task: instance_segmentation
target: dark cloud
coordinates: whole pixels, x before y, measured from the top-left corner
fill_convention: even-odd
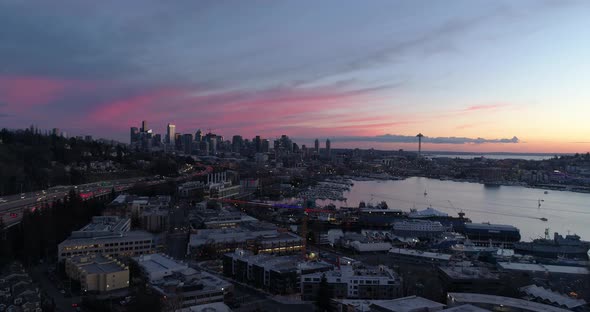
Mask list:
[[[421,142],[435,144],[476,144],[499,143],[520,143],[520,140],[515,136],[510,139],[506,138],[496,139],[474,138],[460,137],[430,137],[424,136]],[[416,136],[395,135],[389,134],[374,136],[360,136],[336,137],[330,140],[337,142],[368,142],[391,143],[414,143],[419,141]]]
[[[77,18],[66,17],[55,14],[50,14],[41,8],[28,7],[15,2],[0,2],[0,36],[2,43],[0,47],[0,73],[15,75],[51,76],[81,79],[90,78],[109,78],[133,72],[137,69],[127,60],[130,56],[118,50],[116,37],[108,37],[108,31],[102,35],[93,35],[85,30],[83,21]]]

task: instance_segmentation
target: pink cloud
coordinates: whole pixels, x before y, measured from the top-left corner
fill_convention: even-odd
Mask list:
[[[489,105],[477,105],[468,107],[462,111],[464,111],[468,112],[472,111],[491,110],[497,109],[500,108],[507,106],[508,105],[502,104],[491,104]]]
[[[35,106],[48,104],[66,96],[69,92],[74,90],[81,91],[91,90],[93,83],[71,80],[59,79],[43,77],[27,76],[0,76],[0,102],[6,102],[11,109],[20,112]]]

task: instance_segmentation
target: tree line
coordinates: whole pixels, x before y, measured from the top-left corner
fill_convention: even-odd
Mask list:
[[[19,260],[27,266],[37,263],[41,260],[55,259],[57,255],[57,245],[69,237],[72,231],[79,229],[91,221],[92,216],[100,215],[106,203],[96,199],[82,200],[78,193],[72,190],[64,200],[57,200],[34,211],[24,210],[21,223],[11,228],[5,228],[4,221],[0,217],[0,261],[6,263],[13,260]]]

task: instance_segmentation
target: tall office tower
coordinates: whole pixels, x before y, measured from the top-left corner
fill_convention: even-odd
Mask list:
[[[268,153],[270,149],[270,141],[267,139],[263,139],[261,145],[261,152],[264,153]]]
[[[326,142],[326,155],[329,159],[331,156],[331,143],[329,139],[327,139]]]
[[[242,136],[238,135],[234,135],[232,139],[232,151],[238,153],[241,151],[243,144],[243,140]]]
[[[166,144],[170,144],[174,142],[175,134],[175,125],[168,123],[167,128],[167,132],[166,136],[165,141]]]
[[[314,148],[315,154],[318,154],[319,156],[319,150],[320,146],[319,145],[319,141],[317,138],[314,143]]]
[[[148,128],[147,127],[147,122],[148,121],[144,120],[142,122],[141,132],[147,132]]]
[[[52,131],[52,135],[56,136],[60,136],[61,134],[61,132],[59,128],[53,128]]]
[[[254,140],[255,150],[257,153],[261,152],[262,148],[262,143],[261,138],[260,136],[256,136]]]
[[[304,143],[301,147],[302,156],[305,157],[307,157],[307,152],[308,154],[307,148],[305,144]]]
[[[198,129],[195,134],[195,138],[194,139],[195,141],[200,143],[201,141],[202,143],[202,133],[200,129]]]
[[[134,143],[138,141],[139,139],[139,131],[137,127],[131,127],[130,130],[130,143]]]
[[[187,134],[182,135],[182,144],[183,150],[185,154],[191,154],[192,150],[193,135],[189,133]]]
[[[154,134],[152,137],[152,146],[160,146],[162,141],[161,139],[161,135],[159,134]]]

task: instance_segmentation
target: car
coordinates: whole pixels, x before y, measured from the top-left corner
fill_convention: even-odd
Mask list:
[[[63,289],[62,288],[59,292],[62,294],[65,294],[67,292]]]
[[[20,198],[23,199],[25,199],[25,195],[26,194],[22,193]]]
[[[7,200],[0,198],[0,203],[6,203],[7,201]]]

